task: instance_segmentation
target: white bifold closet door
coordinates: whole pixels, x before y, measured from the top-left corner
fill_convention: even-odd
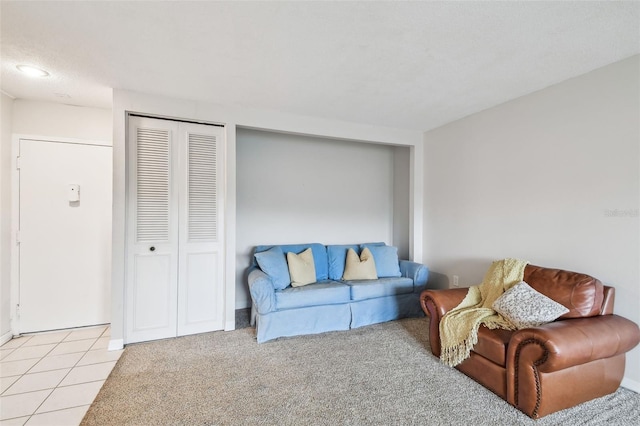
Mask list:
[[[130,116],[128,135],[128,189],[126,307],[126,330],[125,343],[130,343],[223,329],[223,272],[224,262],[221,170],[224,129],[221,127],[134,116]]]

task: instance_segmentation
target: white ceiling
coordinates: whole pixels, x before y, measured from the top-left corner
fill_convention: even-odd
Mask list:
[[[57,2],[1,2],[1,89],[15,98],[53,101],[84,106],[111,107],[111,87],[200,101],[275,110],[301,115],[411,129],[426,130],[640,53],[640,2],[183,2]],[[17,72],[16,64],[34,64],[51,72],[48,78],[30,79]]]

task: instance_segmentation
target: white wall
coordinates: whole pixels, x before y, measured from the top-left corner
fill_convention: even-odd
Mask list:
[[[491,261],[506,257],[519,257],[534,264],[588,273],[616,288],[615,312],[640,324],[640,230],[638,213],[640,184],[639,161],[640,121],[639,93],[640,57],[635,56],[425,133],[425,243],[426,263],[434,270],[451,276],[457,274],[463,286],[479,284]],[[627,357],[625,385],[640,392],[640,348],[636,347]]]
[[[16,296],[17,288],[12,288],[9,273],[12,261],[11,256],[11,233],[13,229],[12,218],[12,188],[10,180],[12,169],[12,159],[15,154],[12,151],[12,135],[24,135],[111,142],[112,136],[112,112],[108,109],[81,107],[48,102],[34,101],[18,99],[14,100],[2,94],[2,134],[0,160],[2,167],[2,171],[0,179],[2,217],[0,226],[2,263],[0,265],[0,277],[2,281],[2,312],[0,316],[0,329],[3,333],[9,326],[6,318],[11,315],[10,301]]]
[[[11,226],[10,222],[11,216],[11,137],[12,131],[13,99],[2,92],[0,108],[0,126],[1,130],[0,139],[0,345],[11,337],[11,325],[10,302],[11,282],[10,278],[11,262],[10,252],[11,248]]]
[[[112,113],[110,109],[84,107],[47,102],[16,99],[14,103],[13,133],[20,134],[59,137],[100,141],[112,141]]]
[[[226,190],[225,211],[226,231],[225,300],[225,329],[235,328],[236,285],[236,127],[250,128],[280,132],[337,139],[406,146],[410,147],[410,163],[411,175],[410,188],[412,208],[411,215],[411,233],[416,235],[410,236],[412,257],[418,261],[422,260],[422,212],[423,180],[422,175],[423,157],[421,132],[337,121],[241,107],[234,105],[221,105],[190,101],[114,89],[113,116],[114,142],[113,221],[112,314],[110,349],[122,346],[124,335],[124,303],[125,243],[125,206],[126,158],[125,153],[126,111],[163,116],[205,121],[224,124],[226,131]]]
[[[236,274],[236,308],[249,307],[250,301],[245,274],[255,246],[263,244],[308,243],[337,244],[360,243],[372,241],[384,241],[390,244],[394,241],[394,201],[395,149],[402,149],[386,145],[336,140],[247,129],[237,129],[236,136],[236,249],[237,253]],[[408,253],[409,188],[408,178],[403,190],[406,194],[404,207],[406,234],[397,238],[405,243],[402,252]],[[407,154],[404,164],[397,160],[408,177],[408,165],[409,159]]]

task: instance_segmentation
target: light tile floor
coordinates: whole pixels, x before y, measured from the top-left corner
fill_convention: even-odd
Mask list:
[[[21,336],[10,341],[0,347],[0,426],[25,425],[56,425],[73,426],[79,424],[107,378],[123,351],[107,351],[110,332],[109,326],[97,326]]]

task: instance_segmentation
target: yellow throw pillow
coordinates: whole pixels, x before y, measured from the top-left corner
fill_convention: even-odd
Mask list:
[[[312,283],[316,281],[316,274],[312,249],[309,248],[298,254],[291,252],[287,252],[287,259],[289,271],[291,279],[291,285],[294,287],[303,286]]]
[[[368,248],[364,248],[359,258],[357,254],[353,249],[350,248],[347,253],[344,273],[342,278],[345,280],[357,280],[378,279],[374,259],[372,254]]]

